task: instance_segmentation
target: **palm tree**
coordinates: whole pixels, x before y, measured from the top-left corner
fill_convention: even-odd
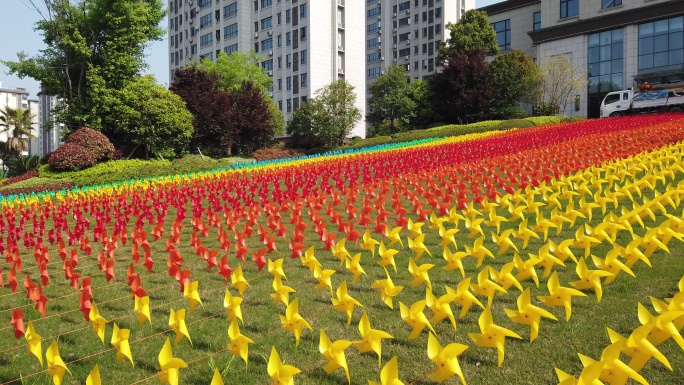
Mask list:
[[[29,138],[35,138],[31,132],[32,120],[36,117],[29,110],[20,108],[15,109],[8,106],[4,110],[0,110],[0,133],[7,133],[8,140],[5,144],[9,151],[17,155],[28,149],[29,145]]]

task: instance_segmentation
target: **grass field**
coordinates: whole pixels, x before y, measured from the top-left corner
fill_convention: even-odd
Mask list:
[[[94,241],[90,258],[79,251],[78,274],[92,277],[93,301],[108,322],[104,345],[92,331],[79,309],[79,292],[69,286],[63,278],[62,263],[51,245],[50,283],[42,289],[48,298],[46,319],[42,317],[21,289],[15,296],[6,285],[0,292],[0,317],[10,318],[12,309],[22,308],[43,340],[43,353],[54,338],[73,376],[65,375],[65,384],[83,383],[95,364],[99,366],[104,384],[157,383],[159,368],[157,356],[167,337],[173,341],[175,335],[168,326],[169,309],[187,309],[186,321],[193,344],[186,339],[173,346],[174,356],[183,359],[189,367],[180,371],[180,384],[209,384],[215,367],[221,371],[226,384],[254,384],[271,383],[266,369],[271,347],[275,346],[284,362],[303,371],[294,377],[297,384],[342,384],[348,382],[342,368],[329,374],[322,369],[326,361],[318,349],[321,329],[333,340],[360,340],[358,324],[365,309],[373,328],[386,331],[395,338],[382,341],[382,365],[397,355],[400,379],[407,384],[433,383],[426,377],[436,368],[427,355],[428,328],[415,339],[408,339],[412,328],[400,318],[399,302],[409,305],[426,298],[426,283],[414,287],[407,266],[416,253],[408,248],[409,229],[400,231],[404,247],[395,243],[397,272],[389,265],[388,270],[395,284],[404,288],[393,300],[393,310],[386,306],[372,282],[387,278],[378,258],[349,240],[345,245],[351,257],[359,252],[366,275],[353,284],[353,277],[330,251],[326,251],[304,207],[301,214],[309,225],[303,232],[305,247],[314,246],[315,256],[324,268],[336,270],[331,279],[333,292],[345,280],[350,294],[364,306],[355,308],[350,326],[346,314],[332,308],[329,288],[316,289],[317,281],[299,259],[290,259],[289,236],[276,239],[277,251],[266,255],[269,260],[283,259],[284,284],[295,289],[289,299],[299,298],[299,313],[311,324],[313,331],[305,329],[297,348],[293,334],[283,329],[278,315],[285,314],[285,304],[271,299],[273,278],[265,266],[260,272],[252,262],[242,264],[249,286],[243,295],[241,332],[255,342],[249,347],[249,367],[225,348],[229,341],[223,298],[227,287],[235,296],[239,293],[197,255],[189,219],[185,219],[177,249],[185,261],[181,267],[191,271],[191,281],[198,281],[203,305],[191,311],[175,279],[167,274],[166,240],[170,231],[168,219],[161,239],[149,243],[155,264],[149,275],[142,264],[134,266],[150,299],[151,323],[138,324],[130,288],[126,281],[126,271],[132,259],[132,240],[115,250],[115,279],[108,282],[98,265],[97,256],[102,246]],[[606,326],[627,337],[639,324],[637,304],[641,302],[654,313],[648,297],[669,298],[678,292],[677,284],[684,274],[681,242],[674,238],[669,245],[669,253],[659,249],[651,256],[652,268],[639,261],[633,267],[636,279],[622,272],[614,282],[604,286],[603,298],[599,303],[591,289],[572,300],[572,317],[566,322],[564,308],[547,308],[560,321],[542,320],[538,338],[530,344],[530,327],[513,323],[505,314],[503,308],[514,309],[520,291],[512,286],[506,294],[495,296],[491,308],[495,323],[519,333],[523,340],[506,338],[505,361],[498,367],[496,349],[476,347],[467,333],[479,333],[478,318],[483,310],[475,304],[465,317],[457,319],[456,330],[447,319],[433,325],[441,345],[456,342],[471,346],[459,359],[467,384],[557,384],[554,366],[576,376],[583,370],[577,352],[599,360],[602,350],[610,344]],[[682,145],[675,145],[665,152],[616,162],[617,166],[595,178],[608,182],[583,186],[581,180],[590,180],[588,172],[539,187],[507,196],[495,212],[511,220],[501,224],[501,229],[487,225],[488,213],[476,214],[471,210],[454,211],[481,220],[482,235],[469,238],[465,220],[443,223],[444,229],[457,228],[453,250],[461,251],[481,236],[496,258],[487,258],[479,268],[471,255],[463,259],[465,273],[476,283],[478,273],[487,266],[497,270],[513,259],[513,248],[499,255],[491,234],[519,228],[522,218],[514,218],[512,211],[523,212],[532,225],[538,215],[551,219],[553,214],[553,192],[578,191],[578,197],[562,200],[556,214],[570,219],[573,208],[580,208],[580,195],[590,204],[596,200],[589,192],[616,199],[605,214],[594,207],[592,220],[578,217],[572,227],[566,222],[558,235],[553,227],[548,238],[557,244],[567,239],[574,239],[576,230],[587,224],[595,228],[611,212],[625,221],[641,213],[645,228],[634,222],[634,236],[627,230],[619,231],[615,244],[625,247],[636,237],[670,219],[656,208],[653,219],[639,211],[670,193],[675,207],[662,202],[668,214],[681,218],[679,182],[682,178]],[[7,323],[0,330],[0,383],[48,384],[51,380],[37,359],[27,352],[25,339],[13,339],[13,327]],[[416,264],[435,264],[429,272],[433,293],[438,297],[446,293],[445,285],[455,289],[462,278],[459,270],[445,271],[440,232],[427,221],[423,227],[425,245],[432,255],[423,255]],[[684,378],[684,353],[671,338],[657,347],[671,362],[674,372],[652,359],[640,373],[652,384],[679,384]],[[381,378],[376,353],[360,353],[353,345],[345,351],[352,384],[362,384]],[[135,367],[126,359],[116,363],[116,351],[110,343],[113,322],[131,332],[129,340]],[[546,241],[532,238],[524,250],[521,241],[511,238],[523,260],[538,254]],[[541,283],[538,289],[530,279],[521,282],[524,288],[531,288],[533,305],[543,306],[535,297],[548,294],[542,268],[536,267]],[[576,279],[574,262],[568,258],[566,267],[554,266],[564,287]],[[23,270],[37,284],[41,273],[30,253],[22,254]],[[207,237],[200,236],[201,243],[210,250],[221,250],[216,228],[211,226]],[[614,248],[607,239],[591,248],[591,254],[603,258]],[[324,204],[318,214],[328,223],[327,232],[338,232]],[[253,252],[265,247],[255,232],[245,246]],[[292,234],[291,212],[282,212],[282,220]],[[390,212],[386,222],[392,224],[397,218],[396,209],[386,207]],[[346,217],[344,199],[332,208]],[[232,249],[228,260],[234,269],[240,263]],[[361,213],[364,200],[359,197],[351,204]],[[413,212],[413,202],[403,197],[402,207]],[[177,212],[171,207],[165,217],[174,218]],[[584,251],[573,246],[573,253],[580,258]],[[534,213],[532,201],[540,204],[539,214]],[[377,210],[382,199],[370,198]],[[151,235],[155,226],[145,225],[144,229]],[[457,318],[460,306],[450,305]],[[372,191],[379,193],[384,189],[378,183]],[[20,289],[25,275],[17,273]],[[596,269],[589,257],[586,261],[590,269]],[[387,186],[391,196],[397,186]],[[456,376],[445,383],[459,383]],[[425,313],[429,319],[433,313],[426,308]],[[634,202],[625,194],[632,191]],[[485,306],[488,299],[478,296]],[[664,175],[653,183],[653,176]],[[359,232],[366,228],[357,224]]]

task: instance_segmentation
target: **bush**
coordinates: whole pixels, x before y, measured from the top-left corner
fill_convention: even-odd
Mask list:
[[[62,182],[56,183],[52,182],[54,183],[41,185],[33,187],[17,188],[10,188],[6,190],[1,190],[0,195],[8,196],[11,195],[27,194],[49,191],[56,191],[75,188],[72,184],[68,182]]]
[[[32,178],[28,178],[11,184],[0,186],[0,191],[3,191],[13,189],[21,189],[30,188],[58,183],[61,183],[61,181],[58,182],[53,179],[47,178],[34,177]]]
[[[529,117],[525,119],[527,120],[538,126],[554,124],[560,123],[561,121],[560,117],[556,116],[541,116],[537,117]]]
[[[91,152],[96,161],[107,160],[111,159],[115,152],[114,146],[106,136],[99,131],[86,127],[82,127],[69,135],[66,139],[66,143],[73,143],[79,145],[89,152]]]
[[[40,157],[36,155],[32,155],[28,156],[19,156],[13,157],[7,161],[8,170],[7,177],[14,177],[22,175],[32,170],[37,169],[40,165]]]
[[[183,157],[176,159],[172,162],[172,167],[175,174],[184,174],[191,173],[204,170],[210,170],[219,167],[217,161],[209,157],[203,157],[199,155],[187,155]]]
[[[65,143],[53,152],[48,160],[48,164],[54,169],[59,170],[80,170],[94,165],[97,163],[97,159],[92,152],[87,150],[83,147],[75,143]]]
[[[574,117],[560,116],[559,118],[561,123],[570,123],[584,120],[587,118],[581,117]]]
[[[516,106],[510,106],[508,107],[503,107],[497,110],[494,115],[499,118],[504,119],[517,119],[526,117],[526,113],[520,108]]]
[[[33,178],[38,176],[38,171],[34,169],[34,170],[29,171],[21,175],[10,178],[0,181],[0,186],[8,186],[22,181],[28,179]]]
[[[536,125],[532,122],[528,120],[524,119],[513,119],[505,121],[504,121],[500,123],[496,126],[497,129],[502,130],[507,130],[515,128],[522,128],[535,126]]]

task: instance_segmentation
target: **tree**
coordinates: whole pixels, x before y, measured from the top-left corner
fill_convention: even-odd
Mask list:
[[[469,51],[453,50],[448,54],[447,59],[442,62],[443,71],[432,75],[429,80],[433,96],[433,103],[438,114],[442,115],[449,123],[456,123],[471,122],[488,116],[491,105],[492,82],[488,65],[485,59],[485,50],[480,47]]]
[[[123,90],[145,67],[144,47],[150,40],[160,40],[166,31],[158,26],[165,16],[161,0],[77,0],[73,1],[57,0],[28,0],[43,19],[36,24],[36,28],[42,35],[46,47],[38,56],[30,57],[22,52],[18,53],[18,61],[2,62],[8,66],[10,72],[22,78],[27,76],[41,82],[45,94],[59,96],[64,102],[58,112],[58,121],[65,123],[68,131],[83,126],[101,129],[108,134],[116,131],[116,127],[104,127],[106,119],[111,113],[112,105],[116,103],[117,91]]]
[[[338,81],[316,91],[315,96],[296,111],[288,126],[288,130],[293,136],[299,146],[301,140],[327,147],[339,146],[349,134],[354,125],[362,118],[361,111],[355,106],[356,98],[354,87],[342,80]]]
[[[8,106],[3,110],[0,110],[0,133],[5,133],[7,136],[7,140],[4,144],[11,155],[17,156],[29,148],[29,138],[35,138],[32,134],[32,128],[33,120],[36,116],[26,109],[19,108],[15,109]]]
[[[408,82],[409,78],[406,73],[404,68],[396,65],[391,65],[387,69],[385,74],[377,78],[376,82],[369,87],[371,95],[368,112],[366,116],[366,121],[373,126],[373,133],[369,136],[374,136],[380,134],[393,134],[403,129],[408,124],[412,117],[416,108],[416,103],[411,99],[409,91],[410,87]],[[382,127],[387,124],[388,132],[383,132]]]
[[[188,109],[194,117],[193,122],[194,132],[189,146],[193,149],[200,147],[203,152],[210,154],[225,154],[226,149],[222,144],[226,135],[233,136],[237,133],[230,130],[234,127],[228,124],[232,114],[232,100],[229,94],[219,88],[217,75],[206,72],[194,67],[187,67],[175,71],[174,80],[171,85],[170,90],[181,97],[185,102]]]
[[[432,92],[429,81],[423,80],[414,80],[409,87],[408,92],[410,99],[414,102],[415,106],[413,113],[410,118],[408,124],[413,129],[423,129],[440,120],[439,119],[435,111],[432,98]]]
[[[573,101],[574,95],[579,95],[584,92],[587,85],[587,76],[583,66],[578,61],[574,61],[571,54],[562,54],[564,55],[544,56],[539,59],[539,68],[541,79],[538,90],[537,97],[537,109],[545,112],[545,114],[564,114],[566,109],[567,105]]]
[[[536,101],[537,92],[541,78],[541,74],[538,68],[530,57],[523,52],[518,50],[514,50],[497,55],[490,64],[491,75],[493,84],[493,101],[495,109],[500,110],[512,107],[517,107],[521,102],[530,103]]]
[[[192,136],[193,130],[192,121],[193,117],[180,97],[162,86],[157,84],[153,77],[149,75],[142,77],[138,77],[118,93],[118,97],[111,110],[111,115],[105,123],[118,128],[113,137],[114,143],[117,147],[130,153],[129,157],[137,151],[142,151],[142,157],[148,158],[152,155],[168,154],[172,151],[176,154],[180,154],[185,148]]]
[[[267,141],[273,137],[276,127],[273,123],[272,117],[269,114],[269,104],[273,103],[268,99],[264,98],[263,93],[258,87],[246,79],[240,88],[230,93],[231,101],[230,117],[227,123],[230,131],[236,133],[236,135],[225,135],[222,139],[224,148],[233,148],[240,154],[248,154],[257,149],[264,147]]]
[[[456,50],[469,51],[476,48],[484,48],[486,55],[495,56],[499,51],[496,34],[490,23],[486,12],[472,9],[464,13],[460,20],[455,24],[449,23],[445,26],[450,32],[450,36],[440,48],[440,56],[443,60],[451,50]]]

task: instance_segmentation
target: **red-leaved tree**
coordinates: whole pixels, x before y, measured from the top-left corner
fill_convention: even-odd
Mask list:
[[[433,96],[433,103],[438,114],[442,115],[447,123],[465,123],[485,119],[491,112],[492,82],[489,66],[485,59],[485,50],[481,48],[474,48],[467,51],[453,49],[448,52],[442,63],[443,70],[432,75],[429,80]]]
[[[244,81],[240,88],[231,93],[232,104],[231,117],[228,123],[231,127],[232,131],[238,133],[232,139],[232,143],[224,142],[225,147],[229,145],[242,154],[246,154],[263,147],[269,139],[273,137],[276,128],[269,109],[269,101],[264,95],[261,90],[254,85],[251,81]]]

